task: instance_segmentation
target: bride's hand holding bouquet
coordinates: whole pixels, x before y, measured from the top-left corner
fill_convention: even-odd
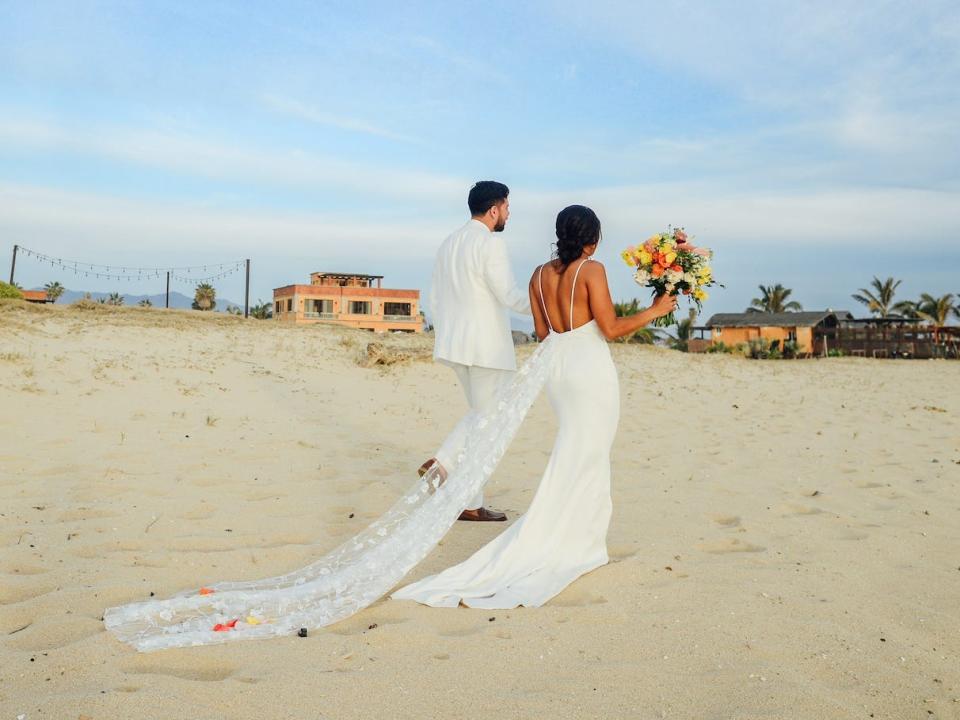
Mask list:
[[[655,296],[669,296],[686,295],[700,310],[708,295],[704,289],[715,284],[710,263],[713,253],[708,248],[696,247],[689,243],[687,234],[680,228],[672,228],[666,232],[655,234],[642,244],[625,249],[621,255],[626,264],[635,268],[634,278],[638,285],[651,288]],[[655,326],[666,327],[677,323],[672,310],[653,321]]]

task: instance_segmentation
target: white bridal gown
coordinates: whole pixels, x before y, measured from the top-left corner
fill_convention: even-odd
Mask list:
[[[606,537],[612,508],[610,493],[610,452],[618,424],[620,399],[617,375],[607,343],[594,320],[572,330],[560,333],[551,326],[549,340],[556,345],[555,356],[546,380],[547,393],[559,421],[559,429],[549,462],[529,509],[512,526],[465,561],[442,572],[407,586],[391,595],[395,599],[410,599],[436,607],[454,607],[461,603],[474,608],[507,609],[519,606],[536,607],[548,601],[581,575],[607,563]],[[571,293],[570,328],[573,324],[573,297],[584,260],[577,269]],[[549,324],[538,275],[541,302]]]
[[[571,332],[551,332],[498,395],[492,408],[470,414],[467,440],[442,486],[435,468],[413,483],[393,506],[367,528],[331,551],[318,543],[316,560],[306,567],[259,580],[227,581],[188,589],[165,599],[135,600],[138,590],[131,588],[131,603],[106,609],[104,624],[115,636],[141,652],[292,635],[337,623],[380,599],[430,553],[490,477],[514,437],[529,408],[545,384],[560,421],[560,429],[549,465],[529,511],[493,542],[459,566],[400,590],[394,597],[407,597],[438,605],[454,605],[461,600],[476,607],[507,607],[542,604],[581,574],[607,562],[605,538],[610,515],[609,453],[618,421],[619,403],[617,378],[606,343],[593,320]]]

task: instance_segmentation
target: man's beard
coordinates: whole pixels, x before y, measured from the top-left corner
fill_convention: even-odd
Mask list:
[[[506,223],[506,219],[500,218],[497,222],[493,229],[493,232],[503,232],[505,228]]]

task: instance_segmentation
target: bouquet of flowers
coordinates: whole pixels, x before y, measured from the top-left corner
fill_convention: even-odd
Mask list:
[[[696,305],[699,311],[702,307],[702,302],[709,297],[704,288],[715,284],[710,263],[713,253],[709,249],[692,246],[682,228],[668,228],[667,232],[657,233],[640,245],[628,247],[620,254],[625,263],[635,269],[634,278],[638,285],[652,288],[654,296],[668,293],[672,295],[684,294]],[[666,327],[676,323],[675,314],[671,313],[654,321],[655,326]]]

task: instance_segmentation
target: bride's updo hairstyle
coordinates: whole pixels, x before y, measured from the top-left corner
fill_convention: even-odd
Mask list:
[[[580,205],[571,205],[562,210],[558,215],[556,221],[556,254],[561,264],[566,267],[582,255],[584,248],[597,244],[601,238],[601,224],[596,214],[590,208]]]

